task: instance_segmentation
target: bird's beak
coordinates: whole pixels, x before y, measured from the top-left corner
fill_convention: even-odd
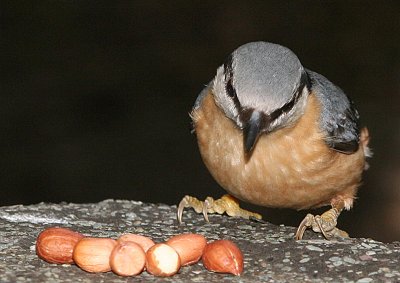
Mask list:
[[[261,113],[257,111],[253,111],[250,116],[250,117],[245,124],[245,126],[243,130],[244,144],[244,150],[247,157],[250,157],[254,148],[255,145],[262,131],[263,125],[263,117]]]

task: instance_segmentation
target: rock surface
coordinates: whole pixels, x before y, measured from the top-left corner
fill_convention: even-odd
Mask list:
[[[335,282],[339,281],[352,282],[400,282],[400,242],[386,244],[369,239],[350,239],[326,241],[319,235],[307,230],[304,240],[295,242],[294,238],[295,228],[262,223],[216,215],[210,215],[210,223],[206,223],[203,218],[192,210],[185,210],[183,218],[185,224],[179,226],[176,220],[176,207],[160,204],[149,204],[135,201],[115,200],[106,200],[99,203],[87,204],[53,204],[43,203],[26,206],[20,205],[0,207],[0,282],[130,282],[132,278],[121,277],[112,273],[90,274],[73,265],[60,265],[50,264],[38,258],[35,252],[35,243],[37,235],[45,228],[56,226],[69,228],[94,237],[117,237],[123,233],[136,233],[151,237],[156,242],[164,241],[173,235],[187,232],[203,234],[208,240],[229,239],[235,242],[243,251],[245,263],[244,273],[239,277],[226,274],[218,274],[207,271],[201,263],[181,268],[180,273],[168,278],[158,278],[144,272],[135,279],[144,281],[163,282],[219,282],[223,281],[236,282],[265,282],[269,281],[290,282]]]

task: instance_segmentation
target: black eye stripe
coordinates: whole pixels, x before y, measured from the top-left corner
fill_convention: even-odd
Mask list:
[[[271,119],[271,121],[278,119],[277,118],[285,113],[288,113],[294,106],[300,98],[302,94],[304,87],[308,88],[309,89],[310,88],[310,84],[308,76],[306,72],[303,72],[300,79],[300,85],[296,91],[296,93],[292,96],[291,100],[284,105],[280,108],[274,111],[269,115]]]
[[[307,73],[304,71],[301,76],[300,80],[300,84],[296,91],[290,100],[280,108],[274,111],[268,115],[268,120],[271,122],[275,120],[282,115],[292,110],[294,106],[300,98],[302,96],[302,92],[304,88],[310,89],[310,81]],[[223,66],[224,66],[225,83],[225,89],[227,94],[232,100],[240,114],[244,110],[240,104],[237,94],[236,90],[233,85],[233,58],[231,54],[225,62]]]
[[[238,97],[237,96],[237,95],[236,91],[233,86],[232,83],[232,78],[231,78],[227,81],[225,89],[226,87],[226,90],[227,94],[232,98]]]
[[[233,63],[233,59],[232,55],[229,55],[224,64],[224,68],[225,80],[229,80],[229,78],[232,78],[233,74],[233,69],[232,65]]]
[[[233,101],[238,109],[240,109],[240,104],[238,99],[236,90],[233,85],[233,68],[232,63],[233,65],[233,58],[231,54],[227,59],[224,64],[224,72],[226,85],[225,83],[225,89],[227,94]]]

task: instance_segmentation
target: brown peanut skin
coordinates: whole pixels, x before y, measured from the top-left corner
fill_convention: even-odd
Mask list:
[[[238,247],[232,242],[228,240],[219,240],[209,243],[208,243],[204,250],[202,258],[203,264],[208,270],[220,273],[230,273],[236,275],[240,275],[243,271],[244,266],[242,253]]]
[[[85,237],[80,240],[76,245],[73,254],[73,258],[75,263],[82,269],[88,272],[96,273],[97,272],[106,272],[111,271],[110,260],[110,256],[117,242],[116,240],[108,238],[101,238]]]
[[[124,242],[118,242],[114,248],[110,256],[110,264],[112,271],[118,275],[123,276],[134,276],[140,274],[144,269],[146,262],[146,255],[142,247],[138,244],[131,241]]]
[[[57,227],[53,227],[44,230],[38,235],[36,243],[36,252],[39,257],[47,262],[51,263],[62,264],[70,264],[74,263],[73,258],[73,252],[75,245],[85,236],[70,229]]]
[[[142,247],[145,252],[147,252],[147,250],[155,244],[153,240],[148,237],[137,234],[128,233],[120,236],[117,240],[119,242],[124,242],[128,241],[134,242],[138,244]]]
[[[202,256],[205,247],[207,243],[206,239],[203,235],[197,234],[193,234],[189,233],[187,234],[182,234],[171,237],[166,243],[168,245],[174,248],[178,253],[181,260],[181,265],[184,266],[194,264],[198,262]]]

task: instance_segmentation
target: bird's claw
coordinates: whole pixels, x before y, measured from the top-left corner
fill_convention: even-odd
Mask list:
[[[202,213],[206,221],[209,223],[208,214],[216,213],[221,214],[226,213],[230,216],[234,216],[243,218],[248,219],[253,218],[260,219],[262,218],[260,214],[251,212],[240,208],[239,204],[237,199],[229,195],[224,195],[219,199],[215,200],[211,197],[206,197],[205,201],[201,201],[194,197],[186,195],[181,201],[178,206],[177,213],[177,218],[180,225],[182,222],[183,209],[187,208],[192,208],[198,213]]]
[[[337,223],[337,219],[340,214],[336,208],[332,208],[326,212],[321,215],[315,215],[309,214],[303,219],[298,228],[296,234],[296,240],[302,240],[304,233],[307,228],[311,228],[314,232],[318,232],[322,233],[324,237],[328,240],[333,237],[340,237],[345,238],[350,237],[345,231],[341,230],[336,227]]]
[[[182,224],[182,220],[183,210],[190,207],[194,209],[196,212],[197,213],[203,212],[204,217],[207,221],[208,219],[207,214],[208,213],[204,214],[204,203],[196,198],[188,195],[186,195],[180,202],[178,206],[177,213],[177,218],[179,223]]]

